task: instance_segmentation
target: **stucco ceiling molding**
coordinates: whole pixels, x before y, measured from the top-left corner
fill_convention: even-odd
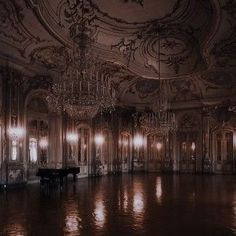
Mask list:
[[[215,68],[223,68],[231,71],[235,71],[236,65],[236,2],[233,0],[225,0],[223,1],[219,1],[218,6],[220,9],[218,16],[219,21],[217,31],[214,35],[214,37],[211,41],[207,46],[208,50],[207,52],[209,56],[209,61],[210,67]]]
[[[172,43],[172,45],[165,43],[165,59],[162,58],[163,70],[163,77],[167,78],[179,75],[190,74],[201,69],[204,63],[202,56],[197,54],[201,42],[207,33],[210,26],[211,20],[206,21],[206,17],[211,19],[212,15],[211,4],[207,1],[178,0],[172,1],[166,1],[162,0],[159,2],[153,0],[139,1],[118,1],[112,0],[109,3],[104,0],[88,0],[84,2],[84,18],[86,26],[90,32],[90,37],[96,41],[96,47],[101,47],[102,51],[106,52],[102,57],[106,60],[106,54],[112,49],[115,53],[112,60],[124,66],[129,66],[131,71],[133,71],[140,75],[147,74],[147,77],[156,78],[156,61],[157,55],[155,46],[158,39],[157,32],[157,25],[161,24],[165,26],[165,40]],[[43,1],[27,0],[39,19],[50,33],[62,43],[68,47],[72,48],[74,35],[81,20],[81,6],[82,2],[78,0],[73,1],[69,1],[70,5],[68,6],[65,0],[47,0]],[[140,71],[144,70],[146,73],[141,73],[134,68],[136,64]],[[150,66],[155,69],[150,71]],[[116,11],[119,6],[120,11]],[[166,45],[170,45],[169,49]]]
[[[10,46],[16,49],[21,56],[23,56],[28,47],[33,44],[37,44],[41,42],[40,38],[33,35],[31,33],[24,25],[24,14],[23,10],[20,5],[18,5],[16,1],[12,0],[4,1],[5,0],[0,0],[0,40],[1,42]]]

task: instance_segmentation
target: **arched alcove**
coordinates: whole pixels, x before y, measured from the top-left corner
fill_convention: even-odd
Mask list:
[[[218,126],[211,130],[211,159],[212,171],[215,173],[234,173],[235,171],[235,160],[236,156],[235,154],[236,132],[236,128],[233,126],[229,124],[225,125],[222,125]]]
[[[90,173],[91,165],[91,148],[92,150],[91,141],[92,141],[91,138],[92,137],[91,132],[91,128],[89,125],[85,124],[81,124],[76,127],[76,131],[78,135],[78,141],[76,146],[75,155],[75,162],[80,168],[80,175],[87,175]]]
[[[129,172],[127,171],[131,170],[131,162],[132,160],[131,155],[132,151],[131,153],[132,144],[131,139],[131,134],[128,132],[121,132],[119,138],[119,145],[118,149],[119,159],[119,163],[120,171],[125,172]]]
[[[201,152],[201,124],[200,119],[198,114],[189,112],[190,113],[186,113],[181,116],[178,122],[177,139],[177,154],[178,158],[179,170],[181,172],[193,172],[191,173],[197,172],[199,163],[201,158],[200,154]]]
[[[164,162],[165,160],[168,156],[168,137],[164,136],[160,134],[148,134],[147,137],[147,159],[148,163],[147,165],[148,171],[152,172],[153,171],[161,171],[164,167]]]
[[[111,131],[107,128],[103,129],[99,131],[98,129],[95,133],[94,140],[95,153],[93,161],[94,174],[97,175],[103,175],[113,171],[114,166],[113,153],[112,149],[113,145],[113,139]]]
[[[49,115],[48,117],[49,112],[47,104],[45,97],[45,92],[41,91],[35,91],[28,96],[25,103],[26,119],[26,158],[28,165],[28,179],[30,180],[35,178],[36,170],[37,172],[38,167],[46,166],[49,161]]]

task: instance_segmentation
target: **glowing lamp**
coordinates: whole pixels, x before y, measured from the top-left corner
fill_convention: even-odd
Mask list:
[[[77,142],[78,140],[78,134],[76,133],[67,133],[66,138],[67,142],[72,144]]]
[[[143,146],[144,141],[142,136],[138,134],[134,137],[133,142],[133,143],[135,147],[139,147]]]
[[[158,151],[160,151],[162,147],[162,145],[159,141],[156,145]]]
[[[21,138],[22,138],[25,133],[25,130],[23,128],[19,127],[10,127],[8,131],[9,137],[13,140],[17,140]]]
[[[192,151],[195,151],[196,147],[196,146],[195,142],[192,142],[191,147]]]
[[[103,135],[101,134],[96,134],[94,140],[95,140],[95,144],[99,146],[103,144],[105,140]]]

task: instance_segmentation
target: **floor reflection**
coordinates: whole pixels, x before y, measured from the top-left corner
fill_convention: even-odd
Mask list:
[[[6,235],[17,236],[21,236],[26,235],[27,232],[25,227],[22,223],[16,222],[12,222],[11,224],[7,224],[6,227],[5,235],[6,233]]]
[[[98,227],[102,228],[104,226],[105,222],[105,207],[103,203],[102,199],[98,199],[97,201],[96,199],[95,206],[94,214],[95,216],[95,223]]]
[[[30,185],[24,189],[12,190],[0,193],[0,235],[82,235],[167,235],[233,235],[236,231],[236,182],[233,176],[211,176],[169,175],[158,176],[154,174],[146,175],[128,175],[108,177],[97,179],[79,179],[75,187],[68,181],[62,193],[55,191],[49,194],[43,194],[38,185]]]
[[[128,203],[129,199],[128,198],[128,193],[126,188],[124,191],[124,195],[123,199],[122,203],[123,201],[123,206],[124,212],[127,212],[128,208]]]
[[[161,177],[158,176],[156,179],[156,194],[157,202],[161,204],[161,199],[162,201],[161,197],[162,199],[162,186]]]
[[[144,206],[143,191],[142,187],[140,183],[135,183],[133,189],[134,193],[133,200],[133,209],[134,213],[136,216],[142,214],[144,210]]]
[[[78,206],[75,201],[75,200],[72,199],[65,202],[64,208],[65,206],[65,225],[64,232],[68,234],[66,235],[80,235],[80,228],[82,227],[81,224],[81,219],[79,215]]]

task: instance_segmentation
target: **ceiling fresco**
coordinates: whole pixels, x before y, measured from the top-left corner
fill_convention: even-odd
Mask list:
[[[235,92],[236,56],[236,2],[232,0],[175,0],[171,1],[157,0],[84,0],[85,7],[84,16],[86,26],[89,30],[89,36],[93,41],[93,50],[97,57],[106,62],[113,77],[112,81],[116,89],[119,102],[125,104],[134,105],[151,103],[159,91],[159,62],[161,78],[166,80],[165,84],[170,98],[173,103],[209,99],[221,96],[233,96]],[[10,60],[16,64],[37,74],[43,73],[53,75],[65,70],[67,62],[71,60],[72,50],[76,42],[76,36],[78,32],[78,26],[81,20],[81,0],[0,0],[0,63]]]

